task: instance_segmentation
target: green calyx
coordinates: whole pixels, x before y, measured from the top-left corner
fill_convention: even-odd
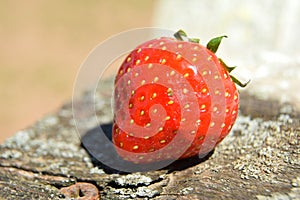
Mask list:
[[[220,58],[219,57],[219,61],[225,68],[229,73],[234,70],[237,66],[230,67],[224,63],[224,61]]]
[[[249,80],[245,83],[240,82],[238,79],[231,75],[230,76],[231,78],[234,83],[243,88],[247,86],[249,84],[250,80]]]
[[[208,42],[207,47],[206,45],[207,49],[208,49],[214,53],[216,53],[217,50],[223,38],[227,38],[227,37],[225,34],[224,36],[220,36],[212,39]]]
[[[200,42],[200,39],[196,38],[188,38],[186,33],[182,30],[177,31],[174,35],[174,36],[177,40],[184,41],[184,37],[185,39],[186,37],[189,42],[198,43]]]
[[[245,83],[240,82],[239,80],[232,75],[230,75],[231,78],[234,83],[243,88],[247,86],[249,84],[250,80],[249,80]],[[229,73],[234,70],[237,66],[230,67],[220,58],[218,58],[218,59],[220,63],[225,69],[225,70],[229,72]]]
[[[206,48],[211,51],[211,52],[216,53],[221,42],[223,38],[227,38],[226,34],[212,39],[207,43]],[[200,39],[196,38],[188,38],[186,33],[182,30],[178,30],[174,35],[174,36],[177,40],[184,41],[184,38],[186,38],[188,42],[199,43],[200,41]],[[234,76],[230,75],[232,81],[239,86],[243,88],[247,86],[249,84],[250,80],[245,83],[243,83],[236,78]],[[218,58],[220,63],[225,69],[227,71],[230,73],[232,71],[236,68],[236,66],[230,67],[227,65],[225,63],[222,59]]]
[[[234,83],[243,88],[247,86],[250,81],[250,80],[245,83],[240,82],[238,79],[231,75],[230,76],[231,78]],[[228,71],[230,73],[232,71],[236,68],[236,66],[230,67],[220,58],[219,59],[220,64],[227,70],[225,71]]]

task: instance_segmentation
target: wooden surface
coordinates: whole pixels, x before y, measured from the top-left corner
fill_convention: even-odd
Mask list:
[[[231,133],[210,155],[203,159],[196,158],[179,161],[163,169],[147,172],[122,173],[106,167],[90,155],[82,145],[75,128],[72,113],[71,103],[67,103],[57,112],[42,119],[27,129],[20,131],[13,137],[0,146],[0,199],[65,199],[73,197],[79,199],[217,199],[300,199],[300,150],[299,146],[300,134],[299,112],[287,104],[283,105],[273,100],[260,100],[256,97],[241,93],[241,111],[238,119]],[[96,99],[102,103],[97,104],[97,113],[109,121],[111,117],[108,95],[109,91],[99,93]],[[99,145],[93,143],[93,127],[90,132],[82,138],[90,145]],[[89,101],[88,96],[75,103],[83,106]],[[112,124],[107,123],[108,130]]]

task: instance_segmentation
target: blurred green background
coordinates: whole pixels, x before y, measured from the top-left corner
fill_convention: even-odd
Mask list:
[[[102,41],[114,34],[133,28],[151,26],[152,14],[155,1],[149,0],[99,0],[82,1],[76,0],[70,1],[54,1],[36,0],[18,1],[0,0],[0,96],[0,143],[17,131],[30,125],[47,113],[52,112],[59,108],[63,102],[71,99],[73,85],[78,69],[91,50]]]

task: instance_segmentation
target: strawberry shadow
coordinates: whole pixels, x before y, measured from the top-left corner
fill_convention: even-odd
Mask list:
[[[107,124],[102,124],[101,126],[88,130],[81,139],[81,146],[86,150],[90,157],[91,161],[94,166],[104,170],[105,173],[110,174],[127,174],[133,172],[143,172],[155,170],[167,170],[168,173],[175,171],[183,170],[196,165],[208,159],[213,153],[212,151],[202,158],[200,158],[197,156],[179,160],[173,162],[169,160],[147,164],[135,164],[127,161],[121,158],[116,152],[112,142],[112,123]]]
[[[174,161],[174,162],[164,168],[162,168],[168,170],[168,173],[172,173],[171,172],[184,170],[186,169],[194,166],[204,162],[210,158],[213,155],[214,151],[215,150],[212,150],[203,157],[199,157],[198,155],[191,157]]]

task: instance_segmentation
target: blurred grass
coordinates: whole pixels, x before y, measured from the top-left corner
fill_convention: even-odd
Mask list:
[[[148,0],[123,0],[125,1],[112,0],[108,1],[104,0],[96,1],[97,0],[83,1],[76,0],[70,1],[40,1],[36,0],[20,1],[1,0],[0,5],[0,95],[0,144],[6,138],[15,132],[29,125],[47,113],[55,111],[64,101],[71,99],[73,83],[78,69],[88,54],[95,46],[108,37],[119,32],[133,28],[140,27],[151,26],[152,14],[154,1]]]

